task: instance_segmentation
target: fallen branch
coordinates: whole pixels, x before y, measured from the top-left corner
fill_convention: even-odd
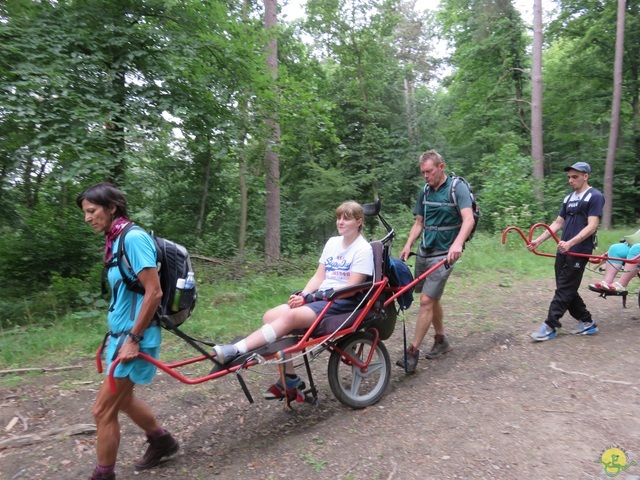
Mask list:
[[[618,380],[602,379],[597,376],[582,372],[576,371],[568,371],[560,368],[556,366],[555,362],[550,362],[550,368],[557,371],[567,374],[584,376],[590,379],[596,380],[605,383],[610,383],[631,386],[635,383],[624,381]]]
[[[84,367],[80,366],[65,366],[63,367],[33,367],[23,368],[4,370],[0,370],[0,375],[16,373],[20,373],[38,371],[43,372],[58,371],[76,369],[80,369]]]
[[[9,448],[30,445],[44,441],[50,437],[60,437],[78,435],[88,433],[94,433],[97,427],[93,424],[77,424],[65,427],[59,427],[48,430],[39,434],[32,434],[13,437],[0,441],[0,451]]]
[[[222,260],[195,254],[190,254],[190,257],[193,258],[213,263],[220,265],[224,265],[226,262]]]

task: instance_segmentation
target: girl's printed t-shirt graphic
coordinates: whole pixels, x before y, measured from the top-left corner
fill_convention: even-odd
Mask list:
[[[371,247],[367,241],[361,236],[356,239],[347,249],[343,248],[343,237],[339,236],[330,238],[326,245],[320,258],[319,262],[325,266],[325,279],[322,283],[319,289],[324,290],[343,287],[347,284],[350,278],[351,272],[362,273],[366,275],[373,275],[373,260]]]
[[[330,257],[325,261],[325,267],[327,275],[335,279],[346,279],[347,281],[350,275],[350,271],[351,263],[346,260],[343,256],[339,255],[336,258]]]

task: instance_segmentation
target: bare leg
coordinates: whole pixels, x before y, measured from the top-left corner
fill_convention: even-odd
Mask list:
[[[443,310],[440,302],[424,294],[421,294],[420,301],[420,308],[418,315],[415,329],[414,338],[412,345],[418,350],[432,323],[437,334],[441,334],[444,333],[443,317]]]
[[[277,339],[296,329],[303,328],[308,328],[315,320],[317,316],[314,311],[306,307],[300,307],[293,309],[289,308],[288,305],[282,305],[267,312],[263,318],[263,322],[271,324],[276,334]],[[253,350],[266,345],[267,342],[261,330],[256,330],[244,339],[248,350]]]
[[[623,274],[620,277],[619,282],[622,286],[627,287],[631,280],[637,275],[638,269],[633,267],[636,267],[636,265],[628,265],[625,267],[631,270],[625,270]]]
[[[622,265],[618,264],[613,264],[610,262],[606,262],[605,273],[603,281],[608,284],[613,283],[618,272],[621,269]]]
[[[115,465],[120,441],[120,427],[118,419],[118,414],[123,404],[130,403],[134,384],[127,378],[125,379],[116,379],[117,393],[113,394],[110,390],[108,382],[105,378],[99,391],[93,406],[93,414],[97,428],[97,444],[96,446],[98,465]]]
[[[147,404],[132,392],[128,401],[121,406],[121,410],[137,425],[146,433],[154,432],[161,428],[155,416]]]

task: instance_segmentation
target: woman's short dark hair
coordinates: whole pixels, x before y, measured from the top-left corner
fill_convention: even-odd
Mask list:
[[[76,199],[77,204],[82,210],[82,203],[84,199],[92,203],[101,206],[107,210],[111,210],[111,207],[116,207],[114,218],[122,217],[129,220],[126,198],[121,191],[111,184],[106,182],[100,182],[84,190]]]

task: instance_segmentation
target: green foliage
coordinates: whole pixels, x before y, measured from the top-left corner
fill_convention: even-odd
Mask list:
[[[444,84],[447,88],[447,94],[443,99],[443,106],[449,119],[443,127],[450,151],[446,155],[449,161],[457,160],[463,165],[461,170],[467,172],[486,167],[481,158],[498,152],[504,144],[511,143],[520,146],[527,145],[528,132],[524,123],[528,115],[524,100],[526,80],[524,72],[528,65],[526,50],[528,42],[521,17],[511,2],[452,0],[444,0],[438,15],[444,35],[452,45],[453,52],[449,61],[454,70]]]
[[[499,232],[510,226],[518,226],[522,228],[527,228],[540,220],[541,207],[540,202],[536,200],[535,193],[536,183],[532,175],[532,159],[518,154],[518,148],[512,144],[507,144],[495,155],[491,155],[489,159],[484,159],[484,163],[489,165],[478,201],[483,213],[479,227],[483,230],[494,233]]]
[[[88,316],[98,300],[92,296],[103,240],[83,225],[73,198],[88,185],[109,178],[126,192],[133,221],[206,257],[235,259],[245,227],[244,255],[250,259],[261,256],[265,235],[265,117],[276,116],[281,130],[280,144],[273,146],[280,156],[281,250],[286,256],[316,255],[326,239],[335,233],[334,208],[349,198],[363,203],[382,198],[383,214],[393,222],[401,244],[412,222],[411,210],[422,181],[416,163],[421,152],[433,147],[443,152],[449,170],[465,176],[476,189],[484,216],[479,228],[494,233],[509,225],[553,221],[567,188],[561,168],[580,159],[592,163],[591,185],[602,189],[609,123],[616,4],[589,0],[559,1],[557,18],[545,29],[544,113],[545,185],[532,184],[529,145],[529,34],[521,16],[510,1],[443,0],[437,12],[418,12],[410,1],[308,0],[307,18],[278,25],[279,76],[273,79],[264,66],[265,33],[260,5],[237,1],[104,0],[43,2],[10,0],[0,6],[0,276],[4,321],[28,323],[48,310],[62,316],[69,308]],[[614,176],[614,223],[634,223],[640,214],[640,129],[636,106],[640,88],[636,47],[640,42],[640,16],[633,1],[627,5],[621,133]],[[447,59],[437,59],[435,34],[448,41]],[[446,66],[444,80],[434,83],[439,66]],[[536,186],[545,194],[542,203],[533,197]],[[246,226],[241,224],[244,200],[247,208]]]
[[[59,206],[42,202],[31,210],[19,209],[24,221],[0,237],[0,281],[3,286],[0,292],[0,297],[14,297],[44,289],[50,284],[53,272],[64,277],[81,277],[87,274],[91,264],[91,259],[95,259],[100,248],[96,237],[81,220],[81,215],[76,206],[63,209]]]

